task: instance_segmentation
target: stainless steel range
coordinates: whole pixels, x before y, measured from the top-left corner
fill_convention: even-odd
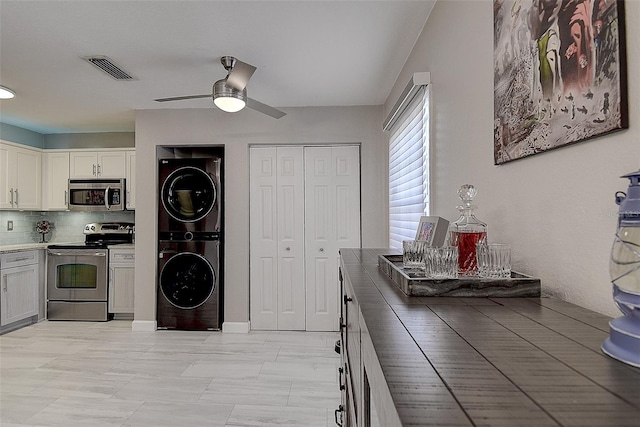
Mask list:
[[[132,243],[134,235],[134,223],[91,223],[84,227],[85,243],[61,245],[49,245],[47,252],[47,319],[52,320],[68,320],[105,321],[109,319],[108,308],[108,245],[127,243]]]

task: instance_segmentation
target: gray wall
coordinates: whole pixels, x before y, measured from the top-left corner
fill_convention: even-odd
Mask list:
[[[156,321],[157,251],[157,223],[158,189],[156,146],[191,145],[224,145],[225,149],[225,303],[225,322],[248,322],[249,315],[249,144],[286,144],[361,143],[362,195],[362,242],[365,247],[381,247],[387,245],[387,144],[381,129],[381,107],[364,107],[286,108],[288,115],[278,121],[248,109],[236,114],[224,113],[216,109],[151,110],[137,111],[136,118],[137,217],[146,219],[136,223],[135,321]]]
[[[512,243],[514,269],[540,278],[544,291],[576,304],[613,316],[620,314],[613,304],[608,266],[616,225],[617,206],[614,202],[614,193],[627,187],[628,181],[618,177],[640,168],[640,97],[640,80],[634,77],[640,75],[640,26],[632,24],[640,22],[640,1],[625,1],[627,29],[630,129],[498,166],[493,165],[493,8],[491,0],[478,1],[437,1],[427,24],[384,106],[385,112],[390,109],[413,72],[430,71],[433,91],[432,134],[432,213],[454,221],[458,215],[455,207],[459,202],[456,192],[460,184],[471,183],[478,187],[477,216],[488,223],[489,240]]]

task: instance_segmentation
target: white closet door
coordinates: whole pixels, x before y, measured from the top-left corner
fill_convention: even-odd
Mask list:
[[[305,330],[304,247],[304,192],[303,147],[274,147],[272,148],[250,148],[250,243],[250,312],[252,329],[275,330]]]
[[[251,148],[250,153],[250,319],[252,329],[274,330],[278,329],[277,284],[277,274],[278,254],[276,202],[277,194],[276,163],[276,148]]]
[[[277,147],[277,203],[278,239],[278,330],[305,330],[305,298],[304,265],[304,176],[303,147]]]
[[[360,185],[359,146],[347,146],[343,147],[306,147],[305,152],[305,213],[306,287],[307,291],[306,304],[306,331],[337,331],[339,326],[339,296],[338,267],[339,257],[338,250],[342,247],[360,247]]]

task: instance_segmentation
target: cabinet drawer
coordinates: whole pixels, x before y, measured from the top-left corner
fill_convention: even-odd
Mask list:
[[[132,265],[135,263],[135,249],[129,250],[109,250],[110,255],[109,262],[112,263],[128,263]]]
[[[37,250],[32,250],[30,251],[25,251],[6,253],[0,255],[0,265],[1,269],[23,266],[27,265],[38,264],[39,260]]]

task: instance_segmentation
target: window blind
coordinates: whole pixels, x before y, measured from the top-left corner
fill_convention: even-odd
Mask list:
[[[429,132],[428,125],[429,121],[428,110],[428,89],[421,87],[400,118],[391,130],[389,148],[389,245],[393,248],[402,248],[402,240],[414,240],[421,215],[428,215],[429,209],[429,175],[428,138]]]

